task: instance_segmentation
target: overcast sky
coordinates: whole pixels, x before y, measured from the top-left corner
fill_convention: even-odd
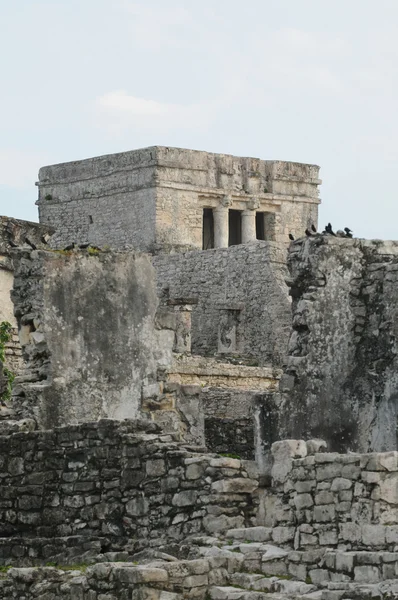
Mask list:
[[[350,226],[357,236],[398,239],[397,179],[398,143],[398,0],[128,0],[0,0],[0,84],[0,214],[37,221],[35,182],[39,166],[154,145],[166,145],[246,156],[314,163],[321,166],[321,225],[330,220],[336,228]]]

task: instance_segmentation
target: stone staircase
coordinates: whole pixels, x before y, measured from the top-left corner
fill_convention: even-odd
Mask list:
[[[263,527],[229,530],[226,534],[225,539],[218,542],[218,546],[208,540],[207,544],[199,548],[199,553],[204,557],[226,557],[228,562],[226,581],[223,585],[209,585],[209,594],[212,600],[285,600],[292,599],[311,600],[387,600],[398,599],[398,552],[344,551],[326,549],[301,552],[275,546],[271,542],[272,529]]]
[[[23,598],[33,600],[38,586],[44,586],[52,598],[71,600],[75,598],[116,600],[126,597],[136,600],[183,600],[191,598],[202,600],[398,600],[398,552],[378,552],[330,550],[300,552],[275,546],[269,541],[270,529],[263,527],[229,530],[223,538],[203,537],[191,538],[181,545],[179,555],[186,555],[187,559],[180,559],[161,551],[150,551],[147,558],[135,556],[126,557],[105,555],[91,558],[90,565],[73,566],[69,572],[66,567],[11,568],[8,573],[0,574],[0,599]]]

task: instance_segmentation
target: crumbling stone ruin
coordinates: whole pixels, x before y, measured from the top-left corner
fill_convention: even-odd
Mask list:
[[[185,598],[224,600],[346,600],[398,598],[398,488],[396,344],[396,281],[397,244],[316,233],[318,204],[319,168],[312,165],[227,156],[172,148],[158,147],[41,168],[38,183],[40,224],[0,218],[0,324],[7,333],[1,346],[0,385],[0,598],[28,600],[179,600]]]

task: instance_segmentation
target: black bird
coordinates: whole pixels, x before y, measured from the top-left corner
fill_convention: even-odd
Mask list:
[[[345,227],[344,230],[346,234],[346,237],[352,238],[353,237],[353,233],[352,230],[347,227]]]
[[[73,243],[63,248],[63,251],[69,251],[74,249],[76,245],[77,244]]]
[[[295,239],[293,235],[291,234],[293,233],[289,233],[289,239],[292,241],[296,240]]]
[[[79,244],[79,249],[86,249],[91,245],[88,243],[84,243],[86,244]]]
[[[35,249],[36,251],[37,247],[33,242],[30,241],[28,237],[25,237],[24,242],[30,246],[34,251]]]
[[[307,237],[311,237],[312,235],[311,231],[308,229],[307,230],[306,228],[305,233]]]
[[[317,230],[314,224],[311,224],[311,229],[315,234],[317,231]]]
[[[333,232],[331,223],[329,222],[325,227],[326,234],[327,233],[334,236],[337,235]]]

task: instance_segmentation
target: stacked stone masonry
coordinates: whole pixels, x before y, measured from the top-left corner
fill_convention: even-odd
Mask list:
[[[157,425],[138,421],[103,421],[65,427],[49,431],[35,431],[0,437],[1,477],[0,564],[37,564],[44,561],[68,561],[85,552],[99,554],[103,551],[126,551],[130,554],[148,548],[176,543],[188,536],[204,533],[210,534],[251,524],[255,513],[256,501],[252,494],[258,486],[257,480],[249,477],[244,465],[239,460],[191,451],[167,435],[159,433]]]
[[[342,238],[318,234],[310,238],[298,240],[291,244],[288,259],[293,318],[286,363],[281,381],[279,394],[264,395],[262,404],[264,440],[267,437],[267,448],[276,439],[321,437],[326,439],[329,449],[336,451],[384,451],[397,449],[397,360],[398,350],[396,326],[398,320],[396,294],[398,279],[398,243],[394,242]]]
[[[398,452],[344,456],[325,452],[325,443],[320,440],[286,440],[273,445],[272,485],[264,497],[254,527],[253,510],[245,513],[244,505],[256,507],[259,499],[251,464],[232,459],[196,454],[159,433],[148,433],[146,425],[135,422],[118,423],[105,421],[100,423],[59,429],[54,432],[35,433],[36,443],[47,434],[56,445],[43,463],[43,445],[38,444],[37,456],[48,471],[46,479],[50,494],[60,473],[65,483],[56,488],[60,495],[58,509],[71,516],[70,523],[83,524],[82,512],[97,509],[96,519],[102,522],[99,535],[94,539],[81,528],[78,550],[86,548],[86,555],[77,554],[73,538],[65,538],[56,555],[57,539],[36,546],[26,521],[17,516],[20,537],[4,564],[16,565],[0,578],[0,598],[107,600],[153,598],[160,600],[210,597],[214,600],[363,600],[373,598],[391,600],[398,595],[398,526],[385,519],[396,520],[398,505]],[[21,493],[21,477],[25,477],[27,500],[34,498],[31,491],[40,474],[30,471],[32,450],[28,450],[29,461],[20,462],[14,452],[3,468]],[[114,508],[118,503],[125,504],[124,528],[135,529],[136,535],[127,537],[124,547],[114,528],[122,526]],[[38,564],[51,560],[60,564],[70,564],[69,570],[54,567],[20,568],[25,564]],[[106,485],[94,492],[83,484],[98,484],[99,476],[110,483],[120,476],[118,486]],[[133,488],[123,469],[143,475],[140,483]],[[27,447],[19,433],[8,440],[11,447]],[[134,448],[139,451],[140,468],[132,464]],[[79,507],[76,497],[85,499],[79,519],[74,517]],[[172,490],[164,489],[169,478],[178,479]],[[99,504],[85,501],[102,493]],[[28,510],[26,505],[16,508],[17,515]],[[42,556],[35,554],[35,549],[45,547]],[[58,456],[61,447],[64,463],[60,464]],[[160,507],[165,509],[163,517],[159,517]],[[153,549],[145,555],[139,549]],[[173,517],[177,524],[165,523]],[[32,440],[32,434],[25,434],[25,439]],[[103,505],[114,507],[109,513]],[[9,547],[17,541],[9,538]],[[104,449],[101,459],[97,452]],[[124,490],[121,498],[116,491]],[[25,545],[31,550],[24,554]]]
[[[301,236],[307,226],[317,222],[319,174],[319,168],[315,165],[237,157],[166,147],[153,147],[140,150],[44,167],[39,172],[39,197],[38,202],[40,222],[54,226],[57,230],[52,242],[57,248],[73,243],[107,244],[114,248],[132,247],[143,251],[164,250],[168,247],[203,248],[203,212],[206,207],[213,212],[215,248],[229,246],[229,210],[239,211],[241,220],[241,241],[245,243],[256,239],[256,213],[262,213],[265,239],[286,243],[289,230]]]

